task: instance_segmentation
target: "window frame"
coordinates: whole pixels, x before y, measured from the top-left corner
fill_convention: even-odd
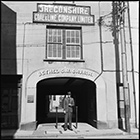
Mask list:
[[[62,45],[62,42],[63,37],[61,32],[61,38],[62,36],[61,42],[57,42],[53,43],[53,38],[51,43],[50,41],[49,43],[49,37],[48,33],[49,35],[47,28],[46,30],[47,35],[46,38],[46,58],[51,59],[49,58],[54,59],[62,59],[62,48],[61,50],[61,57],[49,57],[49,52],[48,54],[49,50],[48,52],[49,47],[48,49],[49,45],[60,45],[62,46],[60,47],[64,47]],[[52,30],[54,30],[53,28]],[[53,50],[53,48],[51,49]],[[53,53],[53,51],[51,52]],[[53,36],[53,35],[52,34],[52,36]],[[54,47],[55,46],[53,46],[53,47]]]
[[[66,44],[65,42],[66,50],[66,59],[79,59],[77,60],[81,59],[81,38],[80,33],[81,33],[80,30],[74,29],[66,29],[65,32],[66,33],[65,36]],[[74,46],[75,49],[74,50],[75,52],[77,48],[75,47],[79,47],[79,57],[68,57],[67,54],[68,53],[67,48],[68,46],[72,48]],[[76,43],[76,31],[78,31],[79,33],[79,41],[80,42]],[[67,32],[70,31],[70,38],[69,36],[70,40],[70,42],[67,42]],[[75,41],[73,43],[71,40],[72,40],[72,36],[71,35],[73,31],[75,35],[74,38]],[[72,55],[72,51],[70,51],[70,55]],[[75,54],[76,56],[76,51]]]
[[[45,48],[46,52],[45,50],[46,55],[45,58],[46,56],[45,60],[54,60],[58,61],[56,60],[65,61],[83,61],[83,53],[82,49],[83,51],[82,42],[82,28],[78,26],[77,27],[71,26],[59,26],[47,25],[46,28],[46,50]],[[59,29],[63,32],[61,33],[62,41],[61,43],[58,42],[54,43],[49,42],[48,29]],[[62,45],[61,54],[63,56],[59,57],[49,57],[48,44],[60,44]],[[67,37],[66,37],[67,35],[66,34],[68,30],[72,30],[70,31],[77,30],[79,33],[79,40],[78,44],[74,43],[67,43]],[[79,57],[67,57],[67,46],[79,46]],[[75,33],[76,35],[76,32]],[[76,39],[75,40],[76,42]],[[75,54],[76,56],[76,53]]]

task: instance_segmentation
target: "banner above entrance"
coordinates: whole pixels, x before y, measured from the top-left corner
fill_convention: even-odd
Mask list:
[[[51,23],[60,24],[58,23],[65,24],[79,24],[90,25],[94,25],[94,15],[91,15],[90,8],[89,6],[82,6],[70,5],[50,4],[46,4],[38,3],[37,6],[37,12],[33,12],[33,22],[36,23]]]

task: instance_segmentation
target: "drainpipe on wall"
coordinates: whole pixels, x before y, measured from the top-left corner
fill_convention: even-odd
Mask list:
[[[136,103],[136,98],[135,85],[134,73],[134,69],[133,56],[133,52],[132,39],[131,30],[130,17],[130,13],[129,8],[130,10],[129,6],[129,2],[127,0],[127,9],[128,19],[129,33],[130,42],[131,56],[132,70],[132,74],[133,84],[133,88],[134,102],[135,116],[135,126],[137,129],[137,116]]]
[[[99,29],[100,41],[100,45],[101,59],[101,71],[99,75],[94,79],[94,82],[102,75],[103,71],[103,56],[102,43],[102,22],[103,18],[104,17],[100,16],[100,1],[98,7],[99,5],[99,23],[98,21]]]
[[[25,34],[26,30],[26,25],[29,24],[33,24],[30,22],[26,22],[22,24],[24,25],[23,33],[23,42],[22,55],[22,83],[23,83],[23,75],[24,69],[23,71],[24,67],[24,60],[25,62],[24,58],[24,54],[25,42],[25,36],[26,32]],[[23,88],[23,84],[22,84],[22,88]]]
[[[22,98],[23,92],[22,94],[23,89],[22,91],[23,87],[23,75],[24,61],[24,54],[25,40],[25,34],[26,28],[25,30],[26,24],[33,24],[30,22],[27,22],[23,23],[24,28],[23,26],[23,42],[22,55],[22,76],[21,83],[20,82],[21,86],[20,92],[21,90],[19,97],[19,103],[20,101],[19,106],[19,126],[20,128],[21,116],[21,110],[22,102]]]
[[[22,83],[22,79],[18,80],[18,126],[20,129],[21,116],[21,98],[22,92],[21,91]]]
[[[22,56],[22,76],[23,74],[24,62],[24,54],[25,42],[25,37],[26,25],[29,24],[33,24],[30,22],[26,22],[22,24],[24,25],[23,33],[23,43]]]

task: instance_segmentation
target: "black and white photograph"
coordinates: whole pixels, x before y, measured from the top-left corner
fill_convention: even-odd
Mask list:
[[[139,1],[1,1],[1,139],[139,139]]]

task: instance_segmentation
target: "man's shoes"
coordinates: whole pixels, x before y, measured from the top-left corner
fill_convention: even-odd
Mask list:
[[[72,127],[71,129],[70,127],[69,130],[73,131]]]
[[[64,131],[68,130],[66,129],[68,128],[64,128]]]

